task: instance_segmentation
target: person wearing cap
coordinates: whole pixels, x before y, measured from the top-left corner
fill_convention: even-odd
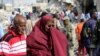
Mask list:
[[[64,26],[64,27],[63,31],[68,39],[68,50],[69,56],[75,56],[75,55],[74,51],[76,46],[75,47],[76,43],[75,37],[76,39],[75,29],[73,25],[70,21],[68,17],[64,17],[64,22],[63,20]]]

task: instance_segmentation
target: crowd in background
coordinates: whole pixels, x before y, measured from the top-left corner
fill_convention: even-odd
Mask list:
[[[51,12],[47,10],[41,11],[35,13],[36,12],[25,12],[25,14],[24,15],[19,12],[19,13],[15,15],[13,11],[12,14],[10,17],[10,22],[11,22],[9,26],[8,27],[8,33],[4,33],[2,27],[2,25],[0,25],[0,44],[0,55],[2,55],[2,54],[6,56],[9,55],[10,52],[10,56],[19,55],[19,56],[23,55],[32,56],[99,56],[100,54],[100,35],[100,28],[99,30],[100,24],[100,20],[99,20],[100,15],[97,14],[99,13],[95,11],[97,10],[90,10],[90,12],[86,14],[84,13],[79,14],[76,8],[72,6],[69,2],[69,4],[67,4],[67,9],[65,10],[61,10],[59,11],[55,10],[55,12]],[[20,45],[24,44],[22,45],[24,46],[23,50],[16,52],[13,51],[17,49],[12,48],[16,46],[20,43],[18,43],[15,45],[16,42],[21,42]],[[34,20],[38,20],[37,21],[34,25],[32,19]],[[10,51],[11,52],[7,51],[9,50],[5,51],[5,48],[8,48]],[[15,34],[13,29],[15,29],[17,33],[17,35]],[[7,47],[11,45],[13,45],[14,46],[9,48]],[[18,40],[21,39],[18,37],[22,37],[22,40]],[[23,34],[24,32],[25,36],[23,36]],[[47,26],[46,30],[45,27],[45,26]],[[50,32],[50,33],[48,32],[49,30]],[[7,41],[9,43],[6,43]],[[53,20],[50,19],[52,18]],[[14,36],[11,35],[13,34]],[[37,13],[37,15],[35,14]],[[25,31],[23,32],[21,31]],[[6,42],[4,42],[5,40]],[[25,45],[26,43],[26,47]],[[20,46],[19,48],[21,48]],[[17,30],[18,29],[20,30]],[[67,40],[64,40],[65,39]]]

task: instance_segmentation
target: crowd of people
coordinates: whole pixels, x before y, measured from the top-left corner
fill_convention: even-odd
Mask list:
[[[78,12],[71,4],[68,4],[67,9],[66,11],[56,11],[55,13],[51,13],[47,11],[43,11],[39,17],[38,17],[39,19],[35,24],[34,26],[31,19],[32,15],[33,14],[28,13],[25,17],[25,15],[17,14],[15,16],[13,11],[12,14],[13,14],[10,18],[11,23],[10,24],[8,27],[8,29],[7,33],[4,33],[1,24],[0,27],[0,56],[99,56],[100,54],[100,35],[100,21],[98,15],[97,17],[97,12],[94,10],[89,10],[91,11],[87,14],[81,13],[81,16]]]

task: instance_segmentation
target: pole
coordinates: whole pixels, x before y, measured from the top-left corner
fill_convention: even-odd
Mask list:
[[[84,5],[83,10],[84,8],[84,12],[85,14],[87,3],[86,5],[86,0],[84,0]]]
[[[14,8],[14,0],[12,0],[12,5]]]
[[[3,0],[1,0],[1,5],[3,9],[4,2],[3,4]]]

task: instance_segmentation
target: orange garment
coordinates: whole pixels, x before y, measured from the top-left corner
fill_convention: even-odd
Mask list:
[[[77,38],[79,42],[81,38],[80,36],[83,26],[84,22],[79,22],[81,23],[78,23],[76,29],[76,33],[78,38]]]
[[[76,31],[77,36],[79,44],[78,51],[78,56],[82,56],[80,55],[86,56],[86,50],[83,44],[82,42],[81,44],[81,36],[80,36],[83,26],[84,22],[81,22],[77,24]],[[82,55],[81,53],[82,51]]]

